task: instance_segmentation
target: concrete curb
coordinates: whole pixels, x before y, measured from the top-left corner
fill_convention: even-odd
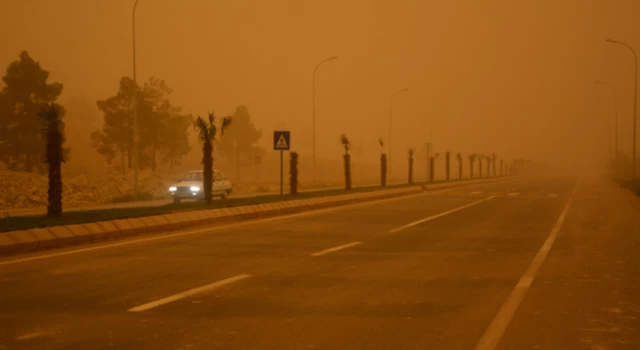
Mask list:
[[[486,181],[466,181],[454,184],[436,184],[431,186],[417,185],[393,189],[387,189],[306,199],[294,199],[261,204],[226,208],[188,211],[154,216],[114,220],[82,224],[59,226],[19,231],[0,233],[0,255],[5,255],[65,247],[77,244],[96,242],[130,237],[134,235],[197,227],[223,223],[278,216],[375,200],[379,200],[421,193],[426,191],[471,185],[479,183],[485,183],[503,180]]]

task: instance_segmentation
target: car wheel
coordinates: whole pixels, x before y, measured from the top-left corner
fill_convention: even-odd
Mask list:
[[[224,191],[221,195],[221,199],[227,199],[229,195],[229,191]]]
[[[179,198],[174,198],[173,201],[175,204],[179,204],[181,201],[181,199]]]

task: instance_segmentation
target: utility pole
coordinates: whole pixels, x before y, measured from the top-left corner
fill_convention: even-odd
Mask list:
[[[137,126],[138,122],[137,113],[137,96],[138,92],[136,62],[136,11],[139,0],[135,0],[133,11],[133,62],[133,80],[134,86],[132,106],[132,128],[133,138],[132,136],[133,144],[133,188],[136,199],[139,194],[139,160],[138,137],[138,130]]]

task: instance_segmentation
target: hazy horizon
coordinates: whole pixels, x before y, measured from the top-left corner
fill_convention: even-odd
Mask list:
[[[212,110],[221,115],[232,114],[237,105],[247,105],[257,127],[264,129],[260,145],[271,151],[271,132],[275,129],[291,129],[293,149],[303,154],[311,153],[311,80],[314,67],[325,58],[336,55],[338,59],[322,66],[317,75],[317,156],[338,160],[342,150],[337,137],[345,132],[355,144],[362,144],[364,160],[375,165],[379,156],[378,137],[388,138],[389,98],[398,88],[410,89],[395,99],[391,159],[405,159],[408,147],[420,150],[432,131],[437,151],[493,153],[508,160],[517,157],[571,165],[577,171],[590,172],[602,169],[608,155],[607,122],[613,111],[611,92],[593,82],[602,79],[616,86],[619,94],[620,150],[630,155],[633,105],[633,56],[625,48],[604,42],[608,36],[640,48],[633,14],[639,13],[640,3],[622,0],[605,3],[598,1],[488,1],[428,2],[415,0],[358,2],[277,0],[269,3],[245,0],[232,2],[155,0],[140,0],[137,15],[137,63],[139,84],[153,76],[165,80],[174,91],[171,101],[196,117]],[[0,3],[0,11],[9,15],[0,25],[3,41],[0,59],[1,72],[25,50],[51,74],[49,81],[65,84],[60,102],[87,101],[99,116],[95,101],[115,94],[121,76],[132,76],[131,21],[132,0],[67,1],[11,0]]]

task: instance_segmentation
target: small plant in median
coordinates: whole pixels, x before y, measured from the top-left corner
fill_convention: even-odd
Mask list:
[[[203,167],[203,175],[204,181],[203,188],[205,201],[211,205],[213,197],[212,195],[213,185],[213,147],[217,132],[217,128],[215,124],[215,117],[213,113],[209,113],[208,122],[199,116],[194,122],[194,129],[198,132],[198,136],[203,145],[203,157],[202,161]],[[220,129],[221,134],[223,135],[225,130],[231,123],[232,117],[224,117]]]
[[[62,117],[63,112],[62,107],[54,103],[48,103],[39,115],[43,122],[43,133],[46,144],[46,162],[48,165],[48,200],[47,215],[56,217],[62,215],[62,190],[63,188],[61,170],[61,165],[65,160],[63,152],[63,145],[65,141]]]
[[[446,172],[446,180],[449,181],[450,179],[450,162],[451,152],[447,151],[445,154]]]
[[[470,178],[473,178],[474,176],[474,164],[477,157],[477,154],[473,153],[474,154],[469,154],[468,157],[470,165]]]
[[[350,142],[346,134],[341,134],[340,141],[344,148],[344,166],[345,188],[346,190],[350,190],[352,186],[351,177],[351,161],[349,152],[350,148]]]
[[[379,141],[382,151],[380,159],[380,164],[381,186],[384,187],[386,186],[387,178],[387,157],[385,153],[384,152],[384,142],[382,138],[380,138]]]
[[[408,170],[408,182],[409,184],[413,184],[413,174],[414,154],[414,149],[412,148],[410,148],[408,154],[409,169]]]
[[[491,170],[493,170],[493,176],[496,176],[496,155],[495,153],[487,157],[487,177],[491,177]]]
[[[435,170],[435,158],[436,160],[439,156],[439,153],[437,153],[433,156],[431,156],[430,161],[430,181],[433,182],[434,182]]]

